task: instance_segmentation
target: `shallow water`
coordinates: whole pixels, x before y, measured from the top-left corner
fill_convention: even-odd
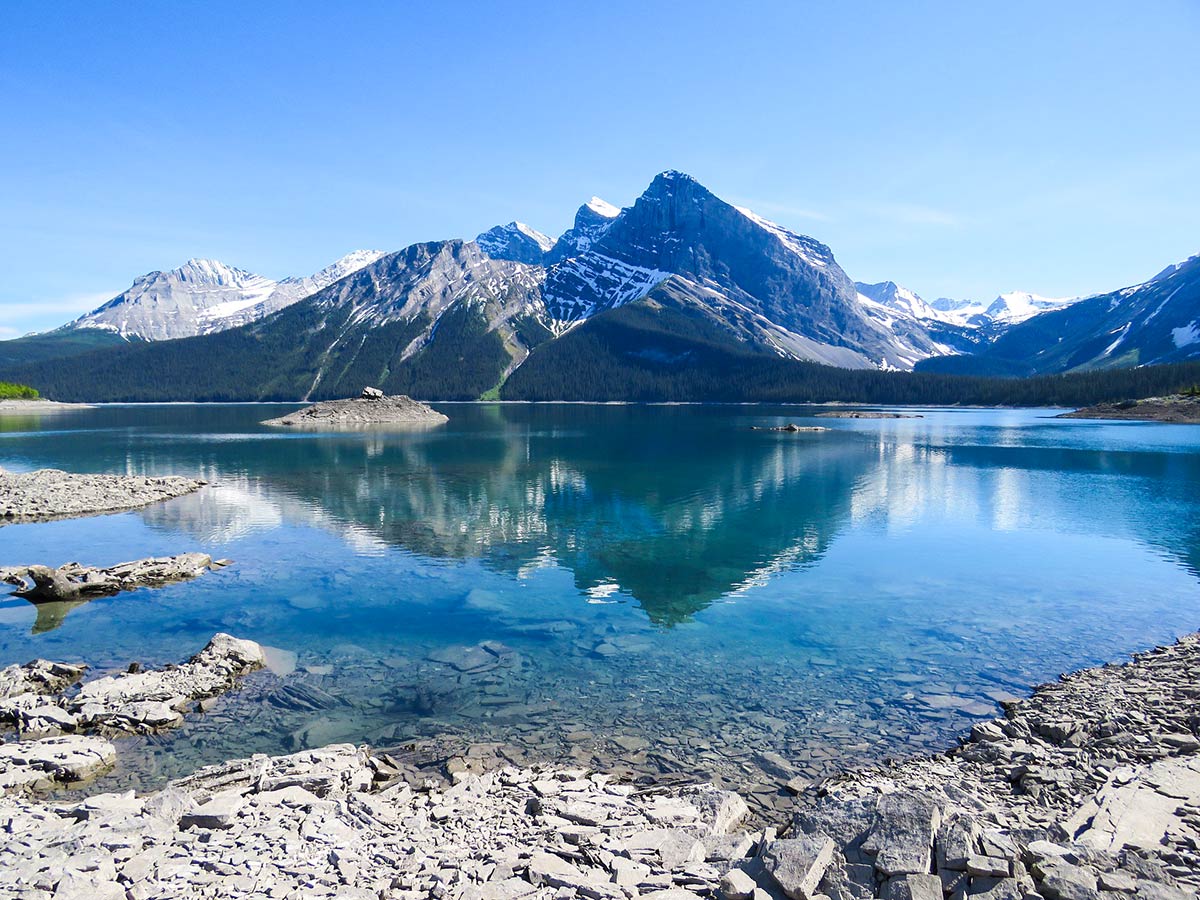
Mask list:
[[[997,701],[1071,669],[1115,659],[1200,627],[1200,427],[1056,420],[1049,410],[922,410],[919,420],[810,419],[812,408],[444,404],[451,424],[428,432],[289,434],[255,424],[293,407],[259,405],[111,407],[0,421],[0,467],[200,475],[214,486],[140,512],[0,529],[0,563],[98,563],[198,549],[236,563],[193,582],[100,600],[72,609],[35,608],[16,597],[0,601],[0,665],[37,656],[84,661],[100,669],[177,661],[195,652],[218,630],[297,653],[297,673],[254,675],[243,690],[173,734],[123,743],[122,770],[110,780],[144,785],[223,758],[347,740],[391,744],[416,738],[501,742],[511,755],[550,756],[634,770],[701,772],[773,791],[786,775],[816,776],[842,765],[946,744],[976,720],[998,714]],[[495,640],[514,650],[497,669],[465,674],[427,657],[447,647]],[[826,425],[828,432],[788,434],[750,428],[787,422]]]

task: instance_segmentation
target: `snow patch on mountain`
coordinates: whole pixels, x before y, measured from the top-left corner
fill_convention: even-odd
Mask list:
[[[833,259],[827,247],[812,238],[794,233],[784,227],[762,217],[747,208],[734,206],[736,210],[748,219],[775,236],[784,247],[800,256],[806,263],[823,269],[833,263]]]
[[[622,210],[594,195],[589,201],[581,206],[577,211],[572,227],[562,234],[546,254],[545,263],[552,264],[585,253],[604,235],[620,215]]]
[[[554,269],[546,281],[543,298],[549,316],[557,323],[553,330],[561,330],[563,326],[588,318],[601,308],[611,309],[642,297],[673,273],[630,264],[593,251],[590,251]]]
[[[597,196],[592,196],[585,206],[593,212],[605,218],[614,218],[620,214],[621,210],[617,207]]]
[[[1172,328],[1172,337],[1175,347],[1178,349],[1200,342],[1200,320],[1196,320],[1180,328]]]

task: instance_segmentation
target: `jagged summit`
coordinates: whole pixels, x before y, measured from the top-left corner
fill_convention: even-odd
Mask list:
[[[621,214],[621,210],[598,197],[594,196],[577,210],[572,227],[561,235],[546,255],[545,262],[550,265],[586,252],[603,234]]]
[[[513,221],[505,225],[498,225],[478,235],[475,240],[484,253],[495,259],[503,259],[535,265],[541,263],[545,255],[555,243],[552,239],[522,222]]]

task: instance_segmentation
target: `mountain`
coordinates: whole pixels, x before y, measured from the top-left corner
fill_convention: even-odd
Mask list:
[[[660,284],[677,299],[686,295],[732,337],[760,352],[852,368],[910,368],[916,360],[947,350],[935,344],[917,322],[902,321],[895,330],[862,307],[853,285],[827,246],[723,201],[686,174],[670,171],[660,174],[630,208],[624,209],[586,250],[550,267],[542,296],[557,333],[586,323],[591,317],[632,302],[658,303]]]
[[[160,340],[184,337],[219,329],[225,316],[233,316],[266,301],[276,289],[277,283],[264,277],[208,259],[191,259],[181,267],[168,271],[156,271],[136,278],[129,289],[95,310],[64,326],[65,330],[97,329],[112,332],[125,339]]]
[[[223,331],[256,321],[288,306],[384,256],[382,251],[361,250],[352,252],[310,276],[286,278],[278,282],[214,260],[194,258],[175,270],[152,272],[136,278],[130,288],[98,308],[55,330],[0,343],[0,365],[11,365],[71,357],[89,351],[130,342],[171,340]]]
[[[210,259],[192,259],[176,270],[152,272],[137,278],[129,289],[97,309],[64,326],[64,330],[96,329],[112,332],[127,340],[166,340],[222,331],[271,314],[372,262],[384,254],[380,251],[356,251],[314,274],[303,278],[289,278],[279,282]]]
[[[540,264],[555,242],[545,235],[520,222],[513,221],[506,225],[494,227],[476,237],[476,242],[484,253],[493,258],[507,260],[536,265]]]
[[[603,234],[622,210],[594,195],[587,203],[580,207],[576,214],[572,228],[565,232],[559,238],[546,256],[546,264],[552,264],[573,256],[577,256],[589,249]]]
[[[979,355],[924,361],[918,368],[937,372],[983,374],[1021,375],[1164,364],[1200,359],[1200,255],[1164,270],[1148,281],[1116,291],[1080,299],[1016,322]]]

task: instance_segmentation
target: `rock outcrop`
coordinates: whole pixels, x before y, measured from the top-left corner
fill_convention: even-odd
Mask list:
[[[289,414],[265,421],[263,425],[302,428],[353,428],[427,426],[445,423],[448,418],[427,405],[403,395],[385,396],[376,388],[366,388],[359,398],[321,402]]]
[[[0,794],[17,791],[42,791],[57,787],[74,785],[87,781],[112,768],[116,761],[116,749],[112,743],[100,737],[77,735],[67,735],[39,740],[0,744]],[[0,804],[0,817],[4,807]]]
[[[205,485],[204,481],[174,476],[160,477],[90,474],[75,474],[53,469],[44,469],[25,473],[14,473],[0,470],[0,525],[77,517],[135,509],[193,492]]]
[[[79,668],[39,661],[20,668],[7,680],[16,686],[0,700],[0,722],[14,726],[22,736],[92,733],[110,735],[151,733],[183,724],[183,713],[199,700],[217,696],[233,687],[241,676],[265,666],[265,651],[254,642],[218,633],[202,651],[183,664],[158,670],[135,671],[104,677],[84,683],[76,694],[54,697],[45,690],[47,675],[63,681],[83,673]],[[24,679],[31,689],[18,692]]]
[[[160,586],[194,578],[215,567],[222,567],[228,561],[214,562],[209,555],[201,553],[186,553],[169,557],[157,557],[127,562],[104,568],[88,567],[72,561],[57,568],[39,565],[0,568],[0,580],[17,587],[15,594],[35,603],[84,600],[149,586]]]

